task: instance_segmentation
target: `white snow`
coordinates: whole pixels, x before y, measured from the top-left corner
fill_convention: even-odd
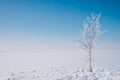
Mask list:
[[[84,68],[79,67],[81,66],[75,65],[70,65],[68,66],[49,66],[42,69],[35,70],[31,70],[27,72],[14,72],[3,74],[1,72],[0,76],[0,80],[120,80],[120,72],[119,70],[107,69],[100,69],[94,68],[92,73],[91,73]]]

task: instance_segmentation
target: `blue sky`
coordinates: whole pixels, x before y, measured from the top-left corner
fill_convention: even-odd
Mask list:
[[[79,30],[82,29],[83,22],[85,21],[87,16],[89,16],[93,12],[98,14],[100,11],[102,14],[100,20],[102,27],[101,29],[106,32],[98,38],[97,42],[99,42],[97,48],[103,49],[112,50],[112,52],[118,54],[115,57],[119,58],[118,55],[120,47],[120,18],[120,1],[118,0],[0,0],[0,49],[1,51],[12,50],[21,50],[19,51],[26,50],[36,50],[40,51],[44,53],[62,53],[62,54],[66,53],[70,53],[72,54],[77,53],[81,53],[76,45],[76,41],[80,39],[80,34]],[[103,51],[102,53],[106,53],[106,50],[105,52]],[[99,51],[96,53],[100,53]],[[116,50],[115,52],[113,51]]]
[[[8,49],[12,44],[13,48],[15,47],[19,47],[20,44],[23,44],[20,46],[21,48],[24,43],[24,46],[29,44],[30,45],[25,47],[27,48],[30,46],[34,46],[34,47],[38,46],[42,44],[47,46],[49,45],[50,46],[56,44],[60,45],[59,44],[59,43],[64,45],[65,44],[67,45],[68,42],[73,42],[79,39],[80,35],[80,33],[79,31],[82,27],[82,25],[86,18],[88,16],[93,12],[97,13],[101,12],[102,14],[100,21],[101,21],[102,27],[103,30],[108,31],[100,38],[104,41],[109,39],[109,41],[116,41],[119,43],[120,38],[118,37],[120,34],[119,30],[120,28],[120,18],[119,1],[115,0],[116,1],[112,1],[106,0],[107,1],[95,0],[91,1],[87,0],[86,1],[78,0],[10,0],[12,1],[6,0],[1,0],[0,3],[0,23],[1,21],[0,28],[0,33],[1,39],[0,43],[3,45],[9,46]]]

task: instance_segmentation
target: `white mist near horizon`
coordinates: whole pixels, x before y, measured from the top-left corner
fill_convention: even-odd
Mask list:
[[[88,62],[87,58],[88,54],[83,51],[77,46],[76,47],[75,43],[71,43],[73,44],[69,44],[67,48],[67,46],[61,47],[63,46],[59,47],[61,48],[57,47],[37,49],[27,49],[25,48],[20,50],[18,49],[14,49],[16,50],[9,49],[8,51],[4,49],[2,49],[6,51],[1,51],[0,54],[0,72],[15,72],[22,71],[31,70],[46,66],[46,65],[50,66],[51,65],[72,65],[77,64],[83,67],[87,66],[87,62]],[[112,44],[100,43],[95,45],[95,49],[93,55],[93,60],[94,66],[102,68],[110,68],[119,69],[120,65],[118,64],[120,64],[119,60],[120,56],[119,52],[120,54],[119,46],[116,46],[116,44]]]

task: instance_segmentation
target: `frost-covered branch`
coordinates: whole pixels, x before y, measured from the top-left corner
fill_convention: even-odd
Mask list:
[[[92,17],[87,17],[87,19],[84,24],[83,26],[83,30],[80,30],[80,31],[82,35],[81,35],[83,39],[78,42],[81,44],[80,46],[86,49],[83,49],[89,51],[91,49],[92,50],[94,45],[94,41],[96,37],[100,34],[101,30],[100,32],[100,26],[99,19],[101,15],[102,14],[95,15],[97,14],[92,13],[91,16]]]

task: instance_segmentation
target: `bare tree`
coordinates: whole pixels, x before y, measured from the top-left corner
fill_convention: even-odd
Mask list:
[[[83,30],[80,30],[82,37],[82,39],[78,42],[80,43],[80,47],[86,51],[87,53],[88,51],[89,61],[89,71],[92,72],[93,72],[92,61],[92,55],[95,41],[96,36],[100,33],[101,33],[100,29],[100,25],[99,20],[101,14],[100,13],[97,15],[93,13],[92,13],[90,17],[87,17],[87,19],[84,24],[83,26]]]

